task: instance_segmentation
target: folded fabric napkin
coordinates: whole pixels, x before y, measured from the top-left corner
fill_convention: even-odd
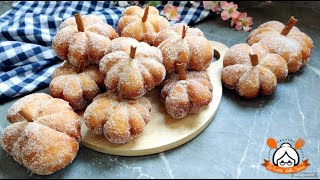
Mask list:
[[[1,101],[37,90],[48,86],[50,82],[50,77],[54,70],[63,62],[56,56],[51,47],[51,43],[61,22],[67,18],[73,16],[79,12],[83,15],[88,14],[95,14],[104,20],[115,28],[120,17],[125,8],[117,6],[110,2],[79,2],[74,1],[52,2],[38,1],[32,2],[20,1],[14,3],[12,9],[0,16],[0,99]],[[183,2],[173,2],[173,6],[178,6],[178,11],[181,17],[180,21],[170,21],[171,24],[182,22],[191,26],[209,15],[209,10],[203,8],[202,2],[195,2],[192,4],[188,1]],[[156,7],[162,15],[166,2]]]

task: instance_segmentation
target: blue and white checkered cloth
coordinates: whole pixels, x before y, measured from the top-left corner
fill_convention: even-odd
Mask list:
[[[50,82],[50,77],[54,70],[59,66],[62,61],[56,56],[51,47],[51,43],[61,22],[67,18],[73,16],[79,12],[84,15],[87,14],[95,14],[104,20],[115,28],[120,17],[124,9],[123,7],[115,6],[110,2],[77,2],[73,1],[57,2],[30,2],[23,1],[14,3],[12,9],[0,16],[0,100],[4,100],[34,91],[40,88],[47,87]],[[203,19],[209,15],[209,10],[203,8],[202,3],[196,3],[192,4],[188,2],[173,2],[173,6],[178,6],[178,10],[182,18],[177,22],[183,22],[191,26],[195,23]],[[162,15],[165,2],[156,7]],[[171,24],[178,23],[172,21]]]

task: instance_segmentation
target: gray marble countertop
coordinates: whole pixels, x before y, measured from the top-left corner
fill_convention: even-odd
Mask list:
[[[285,82],[277,85],[276,92],[271,96],[248,101],[241,98],[233,92],[224,88],[221,103],[218,111],[211,124],[198,136],[188,143],[172,150],[157,154],[140,157],[123,157],[104,154],[93,151],[81,146],[79,152],[73,163],[69,165],[64,169],[45,178],[291,178],[293,175],[282,175],[269,172],[261,165],[268,156],[269,148],[266,144],[267,138],[272,137],[278,140],[283,139],[290,139],[295,140],[301,137],[307,142],[303,148],[305,158],[309,159],[310,166],[303,172],[308,173],[317,173],[320,178],[320,66],[319,62],[320,54],[320,29],[319,10],[320,4],[315,2],[297,3],[293,6],[285,2],[281,3],[272,1],[271,3],[264,2],[255,4],[244,2],[239,3],[240,11],[245,11],[254,18],[254,29],[264,22],[275,19],[285,23],[292,14],[299,20],[298,27],[312,37],[315,47],[310,62],[298,73],[290,75]],[[213,16],[195,26],[203,31],[208,39],[218,41],[230,46],[245,41],[248,33],[229,28],[227,22],[223,22],[219,17]],[[33,175],[22,166],[17,163],[0,148],[0,178],[43,178],[39,176]],[[6,121],[7,110],[16,99],[0,105],[0,130],[10,124]],[[0,6],[2,13],[7,3]],[[48,92],[45,88],[42,92]]]

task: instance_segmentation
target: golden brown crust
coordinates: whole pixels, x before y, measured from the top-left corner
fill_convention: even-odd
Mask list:
[[[143,42],[138,42],[130,38],[120,37],[122,38],[115,39],[111,44],[109,52],[112,52],[105,55],[101,60],[99,66],[100,71],[105,74],[105,86],[112,91],[119,91],[121,85],[123,97],[128,98],[137,98],[143,96],[147,91],[152,89],[156,86],[160,84],[165,78],[166,72],[165,68],[162,63],[162,58],[161,51],[155,47],[153,47]],[[129,55],[128,50],[132,44],[136,45],[136,52],[133,60]],[[125,50],[123,51],[117,51],[119,50]],[[130,41],[125,41],[127,39]]]
[[[110,91],[107,91],[106,93],[98,95],[90,105],[89,105],[84,114],[84,119],[87,126],[93,133],[100,135],[104,135],[108,141],[118,144],[122,144],[130,142],[134,138],[142,134],[145,126],[150,120],[151,105],[149,101],[144,97],[133,100],[123,100],[120,102],[118,101],[118,97]]]
[[[185,63],[188,70],[200,71],[204,70],[209,67],[212,60],[212,46],[210,42],[204,37],[200,36],[187,36],[183,38],[180,36],[176,36],[167,39],[161,43],[158,47],[159,47],[162,53],[163,57],[163,63],[166,68],[167,74],[171,74],[177,71],[175,64],[178,63]]]
[[[226,54],[224,58],[224,67],[222,71],[221,79],[224,86],[230,89],[235,89],[241,97],[248,98],[248,99],[257,97],[259,94],[264,95],[269,95],[273,93],[276,87],[277,81],[281,82],[285,79],[288,73],[288,68],[285,60],[281,56],[277,54],[269,53],[267,48],[260,44],[254,44],[250,46],[246,44],[238,44],[231,47]],[[258,54],[258,63],[255,67],[251,63],[250,54]]]
[[[288,68],[288,73],[293,73],[298,71],[302,65],[302,53],[301,48],[298,42],[294,40],[288,38],[279,34],[269,34],[259,41],[259,43],[267,47],[271,53],[275,53],[280,55],[281,56],[286,60]]]
[[[39,123],[62,132],[72,135],[75,139],[80,140],[81,138],[80,129],[80,125],[79,116],[76,114],[74,112],[67,102],[61,99],[54,98],[49,95],[42,93],[35,93],[26,96],[20,99],[13,104],[8,110],[7,119],[12,123],[20,122],[26,121]],[[29,119],[21,115],[21,111],[24,111],[24,114],[30,114]],[[70,118],[65,118],[65,120],[61,120],[62,116]],[[65,123],[61,123],[65,121]]]
[[[98,17],[94,15],[87,15],[82,18],[84,26],[84,32],[80,32],[78,31],[76,22],[74,17],[69,18],[62,22],[57,33],[52,42],[52,47],[55,52],[60,59],[64,60],[68,60],[73,66],[80,67],[82,62],[86,65],[91,64],[98,64],[100,60],[104,54],[104,50],[109,44],[111,39],[118,37],[118,35],[114,29],[109,25],[105,23]]]
[[[14,147],[14,143],[18,140],[25,128],[28,124],[28,122],[26,121],[22,121],[20,122],[14,123],[5,129],[4,128],[3,134],[2,141],[1,143],[4,149],[4,150],[8,152],[8,154],[12,155],[13,153],[12,151]]]
[[[193,71],[194,72],[186,72],[186,80],[179,80],[178,74],[173,74],[168,77],[161,85],[162,87],[160,96],[165,105],[166,110],[169,115],[174,118],[179,119],[184,117],[190,113],[196,113],[205,108],[212,100],[212,85],[209,78],[208,74],[204,71],[197,72]]]
[[[147,16],[147,20],[144,22],[142,22],[142,18],[144,14],[145,10],[137,6],[132,6],[130,7],[129,7],[124,11],[122,16],[119,20],[118,25],[118,31],[120,36],[125,37],[130,37],[135,39],[139,41],[140,42],[145,42],[151,45],[152,45],[154,40],[156,36],[156,33],[168,27],[169,27],[169,23],[167,19],[159,15],[159,13],[157,9],[151,6],[149,6],[148,14]]]
[[[270,70],[276,77],[278,82],[283,82],[287,76],[288,74],[288,70],[286,62],[281,56],[277,54],[272,53],[265,56],[265,57],[260,60],[260,65]]]
[[[310,58],[314,46],[312,39],[306,34],[302,32],[296,27],[294,26],[289,33],[285,36],[280,34],[285,27],[285,25],[280,22],[276,21],[269,21],[262,24],[256,29],[249,34],[247,41],[249,45],[263,41],[262,43],[268,47],[270,51],[276,53],[280,55],[288,62],[289,72],[295,72],[299,70],[301,66],[303,66],[307,63]],[[302,52],[296,52],[300,50]]]
[[[8,110],[7,119],[8,119],[10,123],[14,123],[22,121],[31,121],[33,120],[28,120],[19,113],[19,112],[22,108],[26,109],[24,110],[30,113],[27,114],[31,114],[32,117],[35,117],[37,115],[39,107],[42,103],[51,99],[53,98],[49,95],[44,93],[36,93],[34,94],[25,96],[14,103]]]
[[[14,157],[17,162],[23,165],[32,172],[39,175],[47,175],[56,172],[71,163],[77,154],[81,138],[80,127],[80,121],[79,117],[66,102],[60,99],[56,99],[42,93],[34,93],[26,96],[20,99],[11,106],[8,111],[8,119],[12,122],[16,122],[7,127],[4,131],[2,141],[4,150]]]
[[[157,47],[159,45],[165,40],[169,38],[175,37],[177,36],[181,36],[182,34],[183,26],[187,26],[181,23],[176,23],[178,24],[175,24],[162,30],[163,31],[158,32],[154,41],[153,45]],[[186,32],[186,36],[200,36],[204,37],[204,35],[202,31],[200,29],[196,28],[191,28],[189,26]]]
[[[55,70],[52,76],[53,77],[49,87],[50,95],[56,98],[60,98],[66,100],[74,110],[78,110],[86,108],[87,106],[92,100],[95,96],[99,94],[100,90],[99,87],[102,88],[104,87],[103,79],[104,75],[100,72],[98,66],[91,65],[85,68],[82,73],[78,74],[77,75],[76,68],[70,65],[69,63],[65,62],[63,65]]]

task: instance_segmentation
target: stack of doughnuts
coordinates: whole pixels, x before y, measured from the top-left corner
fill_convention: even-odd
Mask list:
[[[195,28],[189,28],[185,25],[181,24],[177,24],[160,31],[157,35],[154,43],[161,50],[163,57],[163,63],[166,69],[167,75],[166,80],[160,85],[161,91],[160,99],[164,102],[166,111],[170,116],[176,119],[180,119],[191,113],[196,113],[205,108],[212,100],[212,85],[206,70],[212,62],[213,50],[211,43],[207,40],[199,29]]]
[[[247,44],[243,44],[243,43],[232,46],[226,54],[224,60],[222,74],[222,83],[227,88],[236,90],[240,96],[251,99],[257,97],[259,94],[264,95],[270,95],[274,93],[277,82],[283,82],[289,73],[293,73],[298,71],[309,61],[311,53],[313,49],[313,41],[308,35],[300,31],[295,25],[298,21],[293,17],[291,17],[286,25],[283,24],[277,21],[270,21],[262,24],[250,33],[247,39]]]
[[[212,100],[212,94],[213,88],[208,75],[205,71],[190,71],[186,72],[185,68],[185,64],[177,64],[178,74],[172,74],[168,76],[161,86],[161,90],[160,99],[164,102],[167,113],[173,118],[180,119],[184,117],[190,113],[197,113],[205,108]]]
[[[64,61],[53,73],[49,87],[49,95],[42,93],[30,94],[20,99],[10,107],[7,118],[12,124],[4,130],[2,141],[3,148],[19,163],[23,165],[33,173],[40,175],[46,175],[56,172],[71,163],[77,154],[81,140],[80,119],[76,111],[80,110],[84,111],[84,122],[92,133],[102,136],[111,143],[118,144],[128,143],[142,134],[151,118],[151,102],[143,96],[149,91],[157,87],[161,89],[159,95],[169,116],[180,119],[191,113],[196,113],[207,107],[212,100],[212,92],[213,88],[206,70],[210,65],[212,57],[212,45],[198,28],[189,28],[185,25],[181,24],[170,26],[168,20],[160,15],[157,9],[148,5],[143,9],[136,6],[127,7],[118,23],[119,38],[115,30],[95,15],[86,15],[82,17],[79,13],[62,22],[52,42],[52,47],[57,56]]]
[[[52,80],[49,87],[50,94],[54,97],[63,99],[70,103],[71,107],[75,110],[80,110],[85,109],[100,92],[100,88],[104,87],[103,82],[103,78],[99,70],[98,66],[100,59],[104,56],[105,50],[110,44],[112,39],[119,37],[117,33],[113,28],[98,17],[94,15],[90,15],[82,16],[78,13],[73,17],[68,18],[62,22],[58,29],[57,33],[52,42],[52,48],[60,59],[65,60],[62,66],[55,70],[52,76]]]
[[[165,67],[162,63],[162,56],[160,50],[147,44],[128,37],[122,37],[112,40],[110,46],[106,51],[106,55],[100,60],[99,69],[105,75],[104,83],[108,91],[105,93],[96,97],[92,103],[88,106],[84,113],[84,120],[87,126],[95,134],[100,135],[104,135],[108,141],[118,144],[122,144],[127,143],[136,137],[142,134],[145,125],[149,122],[151,115],[151,104],[148,99],[142,97],[145,93],[161,83],[164,80],[166,73]]]

